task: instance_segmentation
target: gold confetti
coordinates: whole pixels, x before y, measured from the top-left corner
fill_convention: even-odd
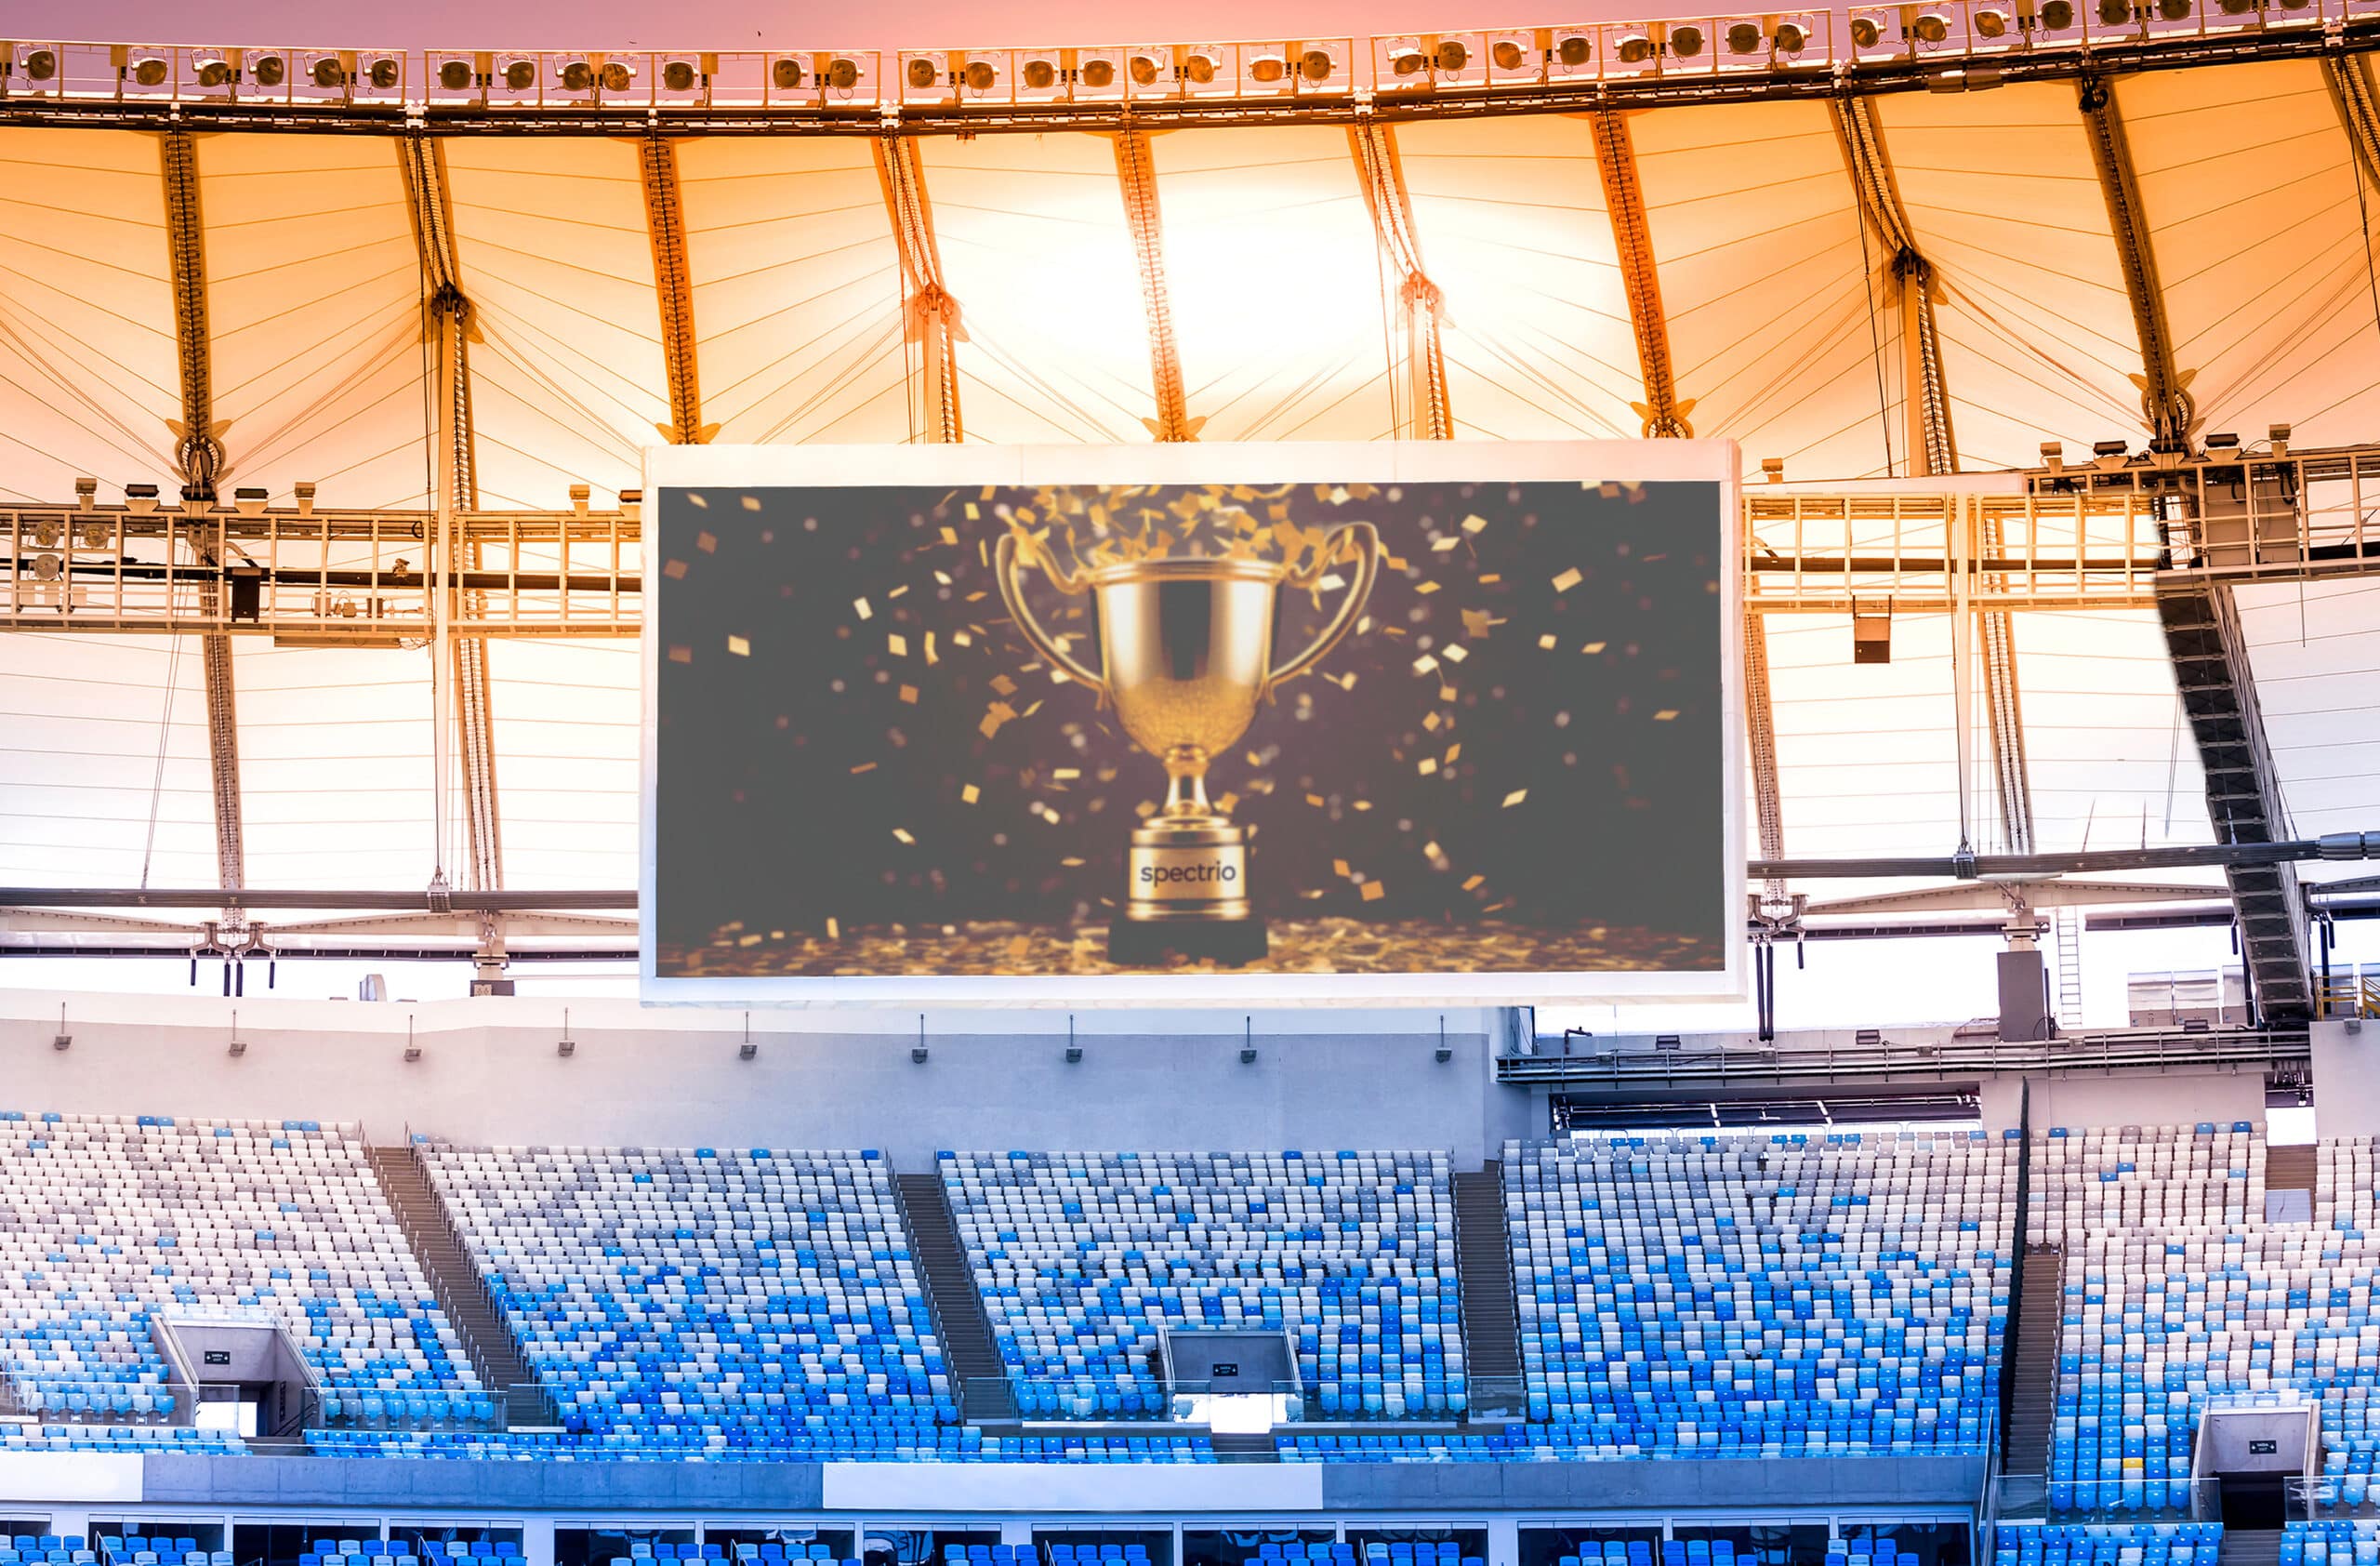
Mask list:
[[[1327,801],[1321,796],[1309,793],[1304,796],[1306,802],[1313,807],[1321,808],[1325,806]]]
[[[1487,611],[1465,609],[1461,611],[1465,635],[1474,639],[1485,639],[1494,626],[1504,622],[1496,618]]]
[[[757,496],[746,495],[741,498],[741,506],[747,511],[757,512],[761,510],[761,503]]]
[[[1475,535],[1483,531],[1488,524],[1486,519],[1474,514],[1465,517],[1461,524],[1462,531],[1468,534]]]
[[[981,796],[979,786],[970,783],[962,787],[961,794],[962,803],[972,804],[978,803]]]
[[[1574,567],[1553,578],[1552,585],[1557,592],[1567,592],[1580,584],[1583,579],[1583,574],[1578,569]]]
[[[1547,633],[1540,637],[1538,641],[1539,647],[1543,650],[1553,650],[1556,645],[1557,639],[1553,633]]]
[[[1528,790],[1524,789],[1513,791],[1505,796],[1502,802],[1502,808],[1512,808],[1525,802]]]
[[[1004,696],[1012,695],[1018,688],[1016,682],[1005,674],[994,676],[989,683],[990,687],[998,694]]]
[[[1445,657],[1450,662],[1459,663],[1464,661],[1468,656],[1468,649],[1459,644],[1449,644],[1445,649]]]
[[[930,666],[937,665],[939,661],[935,644],[935,633],[930,630],[925,634],[924,650],[925,662]]]
[[[1370,801],[1359,800],[1352,802],[1352,808],[1358,813],[1367,812],[1373,808]]]
[[[690,665],[693,660],[693,652],[690,646],[673,645],[668,650],[668,657],[671,661]]]
[[[1417,763],[1418,774],[1425,776],[1435,775],[1439,770],[1439,763],[1435,757],[1425,757]]]
[[[1461,889],[1465,891],[1474,891],[1484,883],[1485,878],[1484,874],[1474,874],[1461,883]]]
[[[909,589],[907,585],[904,584],[893,589],[888,593],[888,600],[896,600],[908,592]]]
[[[1415,660],[1412,667],[1416,675],[1426,674],[1438,668],[1438,661],[1434,655],[1424,654]]]
[[[945,525],[940,529],[942,542],[947,546],[956,546],[959,541],[955,528]]]
[[[1384,896],[1385,889],[1383,883],[1374,881],[1366,883],[1359,888],[1362,900],[1368,902],[1379,900]]]
[[[899,687],[899,699],[906,704],[917,704],[919,693],[917,686],[905,684]]]
[[[747,948],[758,945],[764,939],[763,936],[756,932],[740,936],[737,945]]]
[[[1432,547],[1433,552],[1449,552],[1460,545],[1461,539],[1451,535],[1433,540]]]
[[[892,834],[901,843],[905,844],[914,844],[915,839],[906,829],[894,828]]]
[[[1061,859],[1061,865],[1069,868],[1080,868],[1088,862],[1083,858],[1077,856],[1068,856]]]
[[[1437,592],[1441,589],[1441,584],[1432,581],[1418,585],[1414,590],[1417,596],[1426,596]]]
[[[985,716],[979,724],[979,732],[986,738],[994,737],[1001,725],[1018,716],[1017,711],[1005,701],[990,703]]]
[[[1443,721],[1438,712],[1433,711],[1425,716],[1423,723],[1424,729],[1435,733],[1440,726]]]
[[[686,497],[689,503],[697,509],[708,509],[708,502],[707,497],[698,492],[689,492]]]
[[[830,915],[826,922],[826,936],[829,940],[835,940],[840,939],[840,928],[838,920]]]
[[[1582,654],[1591,656],[1602,653],[1607,644],[1604,642],[1598,641],[1583,644],[1580,650]]]
[[[1347,878],[1352,874],[1351,868],[1346,860],[1342,858],[1333,860],[1334,873],[1342,879]]]
[[[1069,781],[1078,779],[1081,775],[1080,769],[1073,767],[1054,768],[1051,774],[1053,781]]]
[[[744,657],[750,657],[750,644],[747,638],[739,635],[730,634],[726,639],[726,646],[731,655]]]
[[[673,559],[664,563],[664,576],[672,580],[683,579],[687,574],[688,568],[687,563]]]
[[[1500,573],[1482,574],[1477,579],[1478,584],[1484,586],[1501,583],[1502,578]]]
[[[715,536],[706,531],[698,532],[695,542],[697,549],[706,553],[715,552],[718,541]],[[756,505],[747,499],[747,509],[757,509]]]
[[[1459,759],[1462,748],[1461,742],[1457,743],[1449,747],[1446,754],[1445,760],[1447,764],[1451,765]]]
[[[1237,803],[1238,797],[1236,792],[1227,791],[1213,802],[1217,809],[1225,816],[1229,816]]]
[[[906,639],[902,633],[888,633],[887,643],[889,651],[892,656],[906,657],[908,652]]]
[[[1654,722],[1667,722],[1674,720],[1679,714],[1679,710],[1673,709],[1665,709],[1655,711]]]
[[[872,612],[868,600],[864,596],[853,601],[853,606],[858,618],[865,621],[871,617]]]
[[[854,776],[865,774],[875,770],[879,763],[873,762],[850,767],[850,773]]]

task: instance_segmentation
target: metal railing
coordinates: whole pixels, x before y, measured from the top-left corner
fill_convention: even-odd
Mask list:
[[[1471,1377],[1464,1392],[1445,1395],[1437,1407],[1426,1406],[1422,1398],[1367,1407],[1359,1399],[1329,1402],[1318,1393],[1292,1380],[1252,1385],[1247,1382],[1176,1381],[1163,1386],[1146,1378],[1120,1384],[1116,1377],[1019,1376],[962,1378],[958,1388],[964,1416],[975,1421],[979,1410],[999,1410],[998,1417],[1025,1421],[1148,1426],[1153,1434],[1175,1425],[1206,1426],[1214,1398],[1269,1398],[1277,1404],[1276,1424],[1458,1426],[1466,1422],[1501,1424],[1527,1416],[1527,1390],[1523,1377]]]
[[[2270,1064],[2305,1060],[2311,1048],[2304,1027],[2228,1030],[2110,1029],[2069,1033],[2046,1041],[2004,1041],[1998,1038],[1930,1037],[1922,1041],[1838,1042],[1838,1036],[1820,1035],[1809,1044],[1796,1045],[1788,1035],[1765,1043],[1745,1035],[1686,1041],[1673,1048],[1655,1039],[1539,1041],[1536,1055],[1499,1056],[1495,1063],[1499,1082],[1556,1084],[1575,1088],[1657,1084],[1726,1079],[1843,1078],[1931,1073],[2043,1071],[2223,1063]]]
[[[2046,1475],[2002,1475],[1991,1487],[1988,1512],[1996,1525],[2045,1521],[2066,1523],[2219,1520],[2221,1514],[2219,1481],[2210,1479],[2172,1478],[2111,1480],[2063,1480]]]

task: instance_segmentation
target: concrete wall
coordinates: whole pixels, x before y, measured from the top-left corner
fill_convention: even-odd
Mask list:
[[[1083,1060],[1066,1063],[1067,1038],[1035,1013],[1035,1031],[925,1032],[926,1063],[912,1061],[917,1032],[824,1032],[777,1012],[753,1014],[754,1060],[742,1061],[743,1014],[575,1002],[569,1025],[575,1054],[560,1057],[561,1008],[549,1002],[491,999],[422,1005],[95,997],[66,998],[70,1050],[56,1051],[59,998],[0,992],[0,1108],[359,1121],[376,1143],[423,1132],[467,1144],[724,1145],[881,1148],[900,1169],[928,1169],[936,1148],[1240,1149],[1415,1147],[1449,1148],[1461,1167],[1492,1155],[1522,1095],[1494,1084],[1488,1013],[1449,1014],[1442,1064],[1434,1013],[1427,1031],[1353,1029],[1347,1014],[1323,1010],[1253,1018],[1211,1031],[1125,1032],[1111,1015],[1075,1034]],[[230,1055],[233,1010],[245,1054]]]
[[[2374,1074],[2380,1067],[2380,1023],[2361,1022],[2351,1034],[2346,1021],[2315,1023],[2311,1029],[2311,1061],[2314,1082],[2317,1132],[2322,1138],[2360,1138],[2380,1135],[2380,1082]]]

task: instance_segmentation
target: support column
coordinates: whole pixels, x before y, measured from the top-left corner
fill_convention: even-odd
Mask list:
[[[1118,179],[1143,287],[1157,415],[1142,420],[1157,441],[1170,443],[1195,440],[1206,418],[1188,415],[1166,273],[1157,185],[1147,133],[1135,126],[1117,131],[1113,137]]]
[[[214,419],[204,241],[194,141],[189,130],[165,131],[161,140],[161,167],[172,276],[182,418],[172,425],[180,492],[191,517],[190,539],[202,565],[219,572],[225,562],[208,521],[227,470],[222,437],[229,426]],[[235,890],[245,887],[243,803],[240,787],[235,689],[229,635],[209,630],[201,639],[219,886]],[[200,589],[202,614],[209,623],[218,623],[221,604],[220,579],[209,576]]]
[[[2188,390],[2194,372],[2178,369],[2154,254],[2122,121],[2107,77],[2087,73],[2078,84],[2078,101],[2104,196],[2143,362],[2143,372],[2133,378],[2141,393],[2144,418],[2155,451],[2187,452],[2197,425],[2196,410]]]
[[[716,425],[703,425],[691,278],[688,265],[675,144],[655,130],[638,143],[671,416],[670,423],[655,426],[665,440],[673,445],[706,444],[716,431]]]
[[[1695,401],[1677,397],[1657,267],[1631,135],[1624,113],[1606,106],[1589,113],[1604,193],[1623,280],[1637,348],[1645,401],[1633,405],[1647,437],[1690,438],[1694,432],[1688,418]]]
[[[1396,433],[1405,438],[1448,440],[1455,438],[1443,348],[1444,299],[1438,287],[1426,274],[1393,127],[1366,118],[1350,127],[1348,134],[1381,253],[1395,274],[1408,387],[1405,416]]]
[[[1904,440],[1911,476],[1955,473],[1959,465],[1941,356],[1936,308],[1936,270],[1917,246],[1871,100],[1848,95],[1831,100],[1835,126],[1866,224],[1885,257],[1886,302],[1899,313]],[[2005,610],[1978,611],[1974,629],[1993,760],[1996,796],[2007,848],[2014,853],[2032,853],[2035,838],[2011,616]],[[1985,559],[1999,558],[2002,544],[1999,519],[1987,511],[1980,521],[1976,551]],[[1999,574],[1984,574],[1982,584],[1989,591],[2005,585]]]
[[[462,551],[452,547],[462,534],[456,518],[478,507],[468,347],[476,335],[470,304],[461,286],[442,150],[429,136],[416,131],[398,141],[424,280],[425,338],[436,344],[434,538],[427,581],[436,630],[432,646],[439,683],[453,693],[455,727],[459,740],[467,859],[461,869],[467,890],[501,890],[503,878],[486,637],[462,629],[485,613],[482,595],[457,592],[458,573],[478,566],[476,542]],[[447,788],[446,720],[434,723],[436,816],[443,833]],[[442,875],[445,847],[443,838],[437,849]]]
[[[905,331],[909,341],[919,344],[922,370],[923,437],[929,443],[956,444],[963,440],[955,347],[964,337],[958,304],[945,286],[922,166],[914,139],[889,129],[875,141],[875,157],[888,213],[901,259],[905,288]]]
[[[1742,652],[1749,755],[1760,858],[1779,861],[1784,857],[1781,809],[1781,785],[1773,723],[1772,683],[1763,612],[1749,606],[1743,610]],[[1790,900],[1790,888],[1783,879],[1770,879],[1764,883],[1761,899],[1765,908],[1783,909]]]

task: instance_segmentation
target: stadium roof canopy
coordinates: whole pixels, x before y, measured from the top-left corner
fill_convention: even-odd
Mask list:
[[[1531,97],[1452,74],[1440,91],[1399,96],[1393,41],[1346,40],[1332,90],[1265,98],[1251,48],[1228,46],[1229,95],[1204,101],[1172,49],[1163,103],[1029,102],[1030,55],[996,53],[998,108],[965,102],[967,57],[945,57],[892,139],[879,111],[708,109],[670,98],[668,56],[637,56],[633,106],[575,99],[508,118],[483,82],[442,100],[437,56],[401,57],[398,86],[374,102],[369,57],[345,56],[342,90],[244,107],[199,86],[205,50],[162,51],[165,88],[144,98],[138,52],[61,51],[60,90],[29,96],[25,45],[0,103],[0,507],[60,507],[90,477],[104,516],[132,484],[176,495],[202,454],[221,497],[253,487],[269,508],[429,512],[447,473],[476,513],[610,511],[652,442],[1091,442],[1724,436],[1806,485],[2038,468],[2045,444],[2199,446],[2210,432],[2334,447],[2380,439],[2379,160],[2369,14],[2333,7],[2192,15],[2168,37],[2147,10],[2096,47],[1992,54],[1980,5],[1942,8],[1954,35],[1937,58],[1899,32],[1866,55],[1848,14],[1813,18],[1809,59],[1727,54],[1729,18],[1706,19],[1692,60],[1673,25],[1650,30],[1657,74],[1621,73],[1628,28],[1597,28],[1581,79],[1566,84],[1527,33]],[[634,644],[616,634],[495,633],[485,645],[483,751],[418,644],[64,631],[56,589],[20,573],[0,648],[0,884],[223,885],[225,812],[250,887],[392,888],[469,878],[472,766],[491,777],[504,884],[542,890],[633,885],[638,705]],[[2134,602],[2029,603],[2005,621],[2032,819],[2020,830],[1996,803],[1990,690],[1970,705],[1976,847],[2110,847],[2210,841],[2204,782],[2157,613]],[[1855,667],[1844,606],[1764,617],[1786,855],[1949,853],[1960,837],[1950,614],[1897,609],[1890,664]],[[2288,836],[2380,825],[2380,583],[2351,577],[2241,585],[2238,597]],[[238,765],[227,797],[210,766],[210,720],[231,727]],[[460,470],[440,445],[449,399],[466,412]],[[526,56],[547,100],[569,61]],[[1499,57],[1482,33],[1465,36],[1466,70]],[[318,56],[279,50],[301,89]]]

